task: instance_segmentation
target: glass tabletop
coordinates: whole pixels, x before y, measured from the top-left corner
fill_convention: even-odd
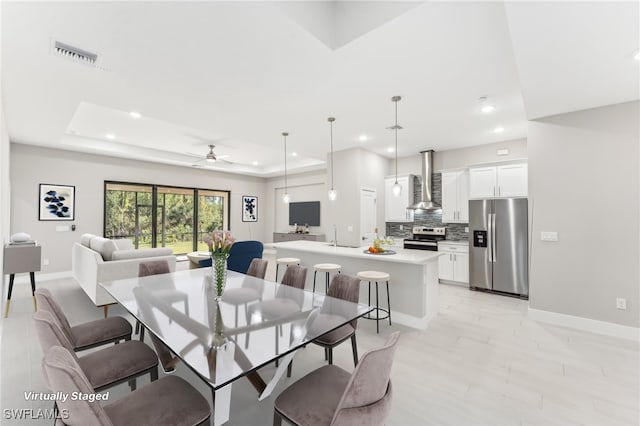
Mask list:
[[[166,274],[120,280],[99,284],[159,340],[215,390],[255,370],[325,334],[350,322],[370,311],[370,307],[279,284],[228,270],[227,285],[220,303],[214,299],[215,289],[210,268],[200,268]]]

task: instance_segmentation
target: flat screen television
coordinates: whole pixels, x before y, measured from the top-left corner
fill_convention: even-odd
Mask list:
[[[320,226],[320,201],[312,201],[308,202],[293,202],[289,204],[289,225],[296,225],[302,226],[306,224],[310,226]]]

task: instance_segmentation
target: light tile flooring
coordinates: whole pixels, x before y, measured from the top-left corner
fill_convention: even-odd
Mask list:
[[[535,322],[527,319],[527,301],[475,292],[459,287],[441,285],[441,305],[439,314],[424,332],[397,326],[382,326],[380,335],[376,335],[374,322],[359,320],[358,341],[360,352],[380,344],[391,331],[400,330],[402,334],[393,369],[394,392],[393,409],[388,423],[394,425],[640,425],[640,351],[637,343]],[[2,324],[1,363],[1,408],[49,408],[51,404],[25,401],[23,391],[46,391],[40,368],[41,353],[31,321],[32,307],[25,285],[16,285],[11,314]],[[270,398],[257,403],[255,392],[244,379],[233,384],[231,425],[271,425],[274,396],[293,381],[323,364],[322,350],[313,344],[299,352],[294,365],[294,377],[282,380]],[[41,282],[40,286],[50,288],[67,313],[72,324],[100,317],[101,311],[93,307],[71,278]],[[349,344],[335,349],[335,363],[349,371],[353,369]],[[209,391],[189,370],[181,366],[177,372],[208,397]],[[2,425],[52,424],[48,420],[9,421],[2,411]],[[129,393],[125,384],[112,389],[111,400],[116,399]],[[273,375],[273,367],[268,367],[260,371],[266,377]],[[121,308],[114,307],[111,314],[125,314]]]

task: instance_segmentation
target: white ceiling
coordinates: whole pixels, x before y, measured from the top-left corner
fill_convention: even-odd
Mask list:
[[[259,176],[282,174],[284,159],[282,131],[288,131],[289,171],[323,168],[330,142],[327,117],[335,115],[334,142],[336,150],[359,146],[390,157],[387,148],[393,144],[393,134],[386,128],[394,122],[392,95],[402,95],[399,110],[399,156],[409,156],[427,148],[441,150],[526,137],[526,120],[581,109],[640,99],[640,63],[632,58],[640,43],[639,2],[369,2],[365,1],[269,2],[2,2],[2,77],[5,113],[11,141],[189,166],[201,165],[209,143],[216,145],[215,153],[229,161],[214,164],[222,170]],[[52,39],[99,54],[98,68],[78,63],[51,53]],[[497,108],[491,116],[480,113],[478,98],[485,94]],[[142,118],[131,118],[129,111],[140,111]],[[506,128],[500,135],[492,131],[497,125]],[[363,133],[370,138],[365,143],[358,139]]]

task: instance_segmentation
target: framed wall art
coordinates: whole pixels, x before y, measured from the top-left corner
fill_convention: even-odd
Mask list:
[[[39,221],[71,221],[75,220],[75,186],[47,184],[39,184]]]
[[[258,198],[255,196],[242,196],[242,203],[243,204],[242,211],[242,222],[258,222]]]

